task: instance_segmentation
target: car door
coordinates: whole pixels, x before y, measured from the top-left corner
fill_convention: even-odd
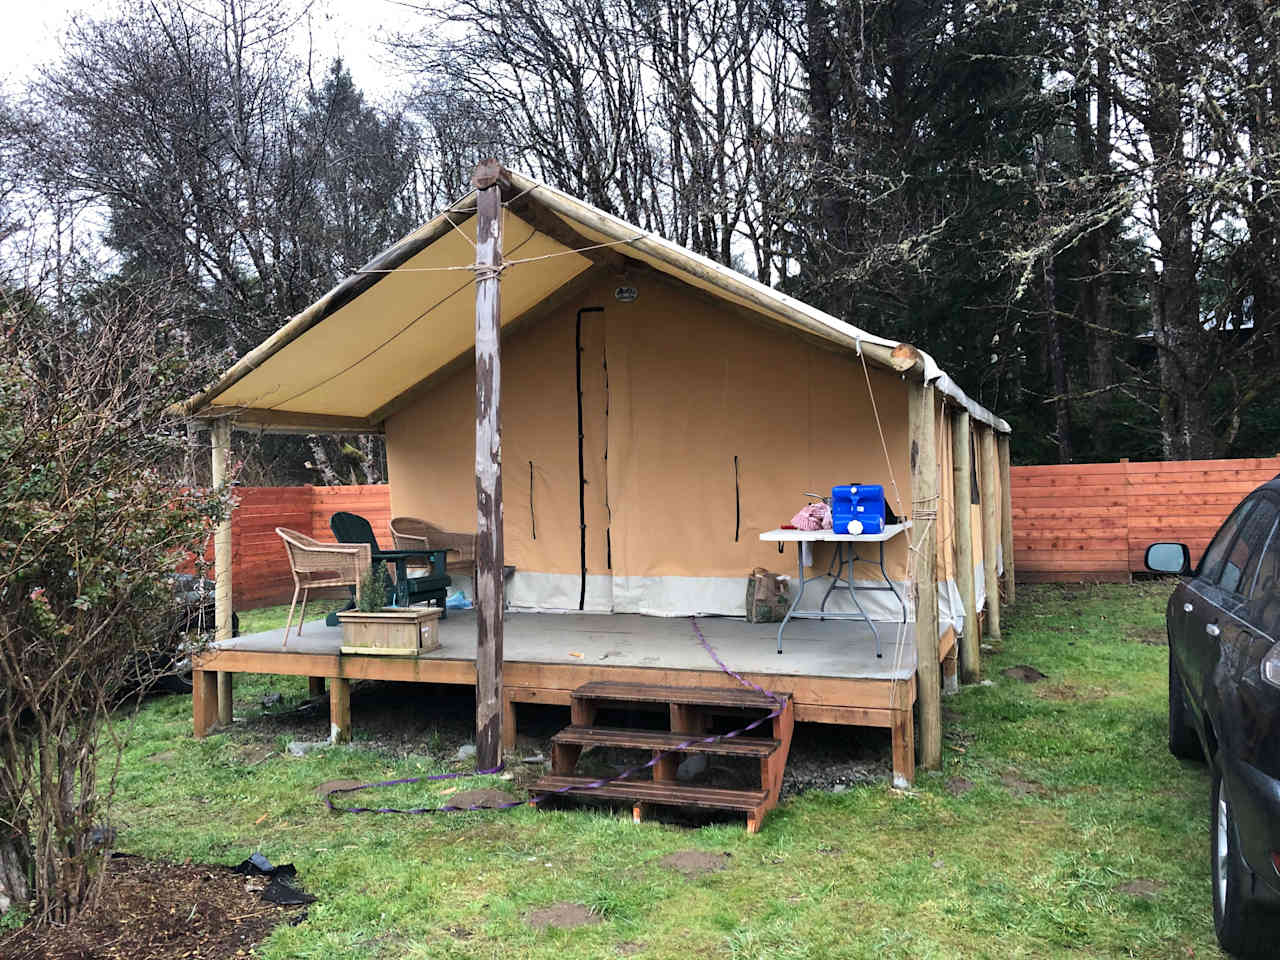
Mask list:
[[[1219,582],[1229,554],[1237,541],[1240,528],[1258,502],[1256,494],[1240,503],[1223,524],[1205,551],[1194,574],[1178,592],[1181,618],[1176,629],[1170,629],[1170,654],[1186,688],[1191,709],[1199,716],[1203,702],[1206,673],[1217,660],[1217,643],[1208,627],[1220,630],[1217,624],[1223,615],[1217,603],[1221,596]]]
[[[1246,652],[1242,651],[1241,680],[1237,687],[1240,717],[1239,739],[1237,754],[1240,759],[1274,778],[1280,779],[1280,692],[1263,679],[1261,669],[1262,660],[1280,639],[1280,523],[1278,523],[1264,552],[1255,576],[1247,610],[1247,618],[1252,635],[1252,647]]]
[[[1272,536],[1280,509],[1280,505],[1270,493],[1260,492],[1250,498],[1252,506],[1241,518],[1236,536],[1224,555],[1216,576],[1203,582],[1203,595],[1211,602],[1201,607],[1202,615],[1196,617],[1203,632],[1197,669],[1203,685],[1199,698],[1205,711],[1215,718],[1223,716],[1224,704],[1235,699],[1237,682],[1251,653],[1254,637],[1248,614],[1249,601],[1263,556]],[[1214,722],[1215,729],[1222,733],[1221,724]],[[1236,714],[1233,706],[1228,712]]]

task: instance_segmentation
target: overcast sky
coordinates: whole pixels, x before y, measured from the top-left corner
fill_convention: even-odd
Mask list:
[[[313,0],[309,24],[305,21],[299,25],[296,44],[299,55],[305,55],[309,33],[315,49],[315,60],[323,62],[339,54],[347,61],[358,85],[374,94],[386,94],[400,86],[392,70],[380,61],[382,54],[377,41],[379,36],[402,27],[412,14],[393,0]],[[57,57],[61,36],[70,17],[79,12],[91,12],[98,16],[112,7],[112,0],[0,0],[5,16],[0,35],[0,74],[9,90],[20,86],[44,63]]]

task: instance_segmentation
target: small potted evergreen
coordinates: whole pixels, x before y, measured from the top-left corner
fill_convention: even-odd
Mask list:
[[[438,624],[442,608],[422,605],[399,607],[388,605],[388,598],[393,595],[385,564],[375,563],[361,581],[359,601],[355,610],[341,612],[337,615],[343,629],[343,641],[340,649],[343,654],[366,654],[414,656],[439,648]]]

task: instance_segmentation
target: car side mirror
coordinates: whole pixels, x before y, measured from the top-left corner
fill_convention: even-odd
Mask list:
[[[1145,554],[1145,565],[1149,570],[1159,573],[1180,575],[1189,573],[1191,569],[1191,560],[1188,547],[1181,543],[1162,542],[1153,544],[1148,547]]]

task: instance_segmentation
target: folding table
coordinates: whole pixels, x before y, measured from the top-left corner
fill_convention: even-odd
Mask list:
[[[884,568],[884,544],[901,534],[912,525],[909,520],[901,523],[886,525],[882,533],[838,534],[829,529],[810,531],[794,529],[775,529],[759,534],[762,541],[797,544],[798,589],[793,588],[792,602],[778,629],[778,654],[782,653],[782,637],[787,624],[793,619],[822,619],[859,621],[867,623],[875,638],[877,658],[882,656],[880,638],[877,628],[856,597],[859,591],[890,591],[902,609],[902,622],[906,623],[907,611],[904,598],[897,591]],[[807,579],[804,574],[804,543],[829,542],[836,544],[835,553],[825,573]],[[821,576],[832,576],[818,610],[798,610],[806,586]],[[884,585],[862,585],[855,588],[853,578],[853,565],[858,562],[877,565]],[[832,592],[843,581],[857,611],[827,612],[825,606]],[[878,561],[871,561],[859,557],[853,543],[875,543],[878,547]]]

